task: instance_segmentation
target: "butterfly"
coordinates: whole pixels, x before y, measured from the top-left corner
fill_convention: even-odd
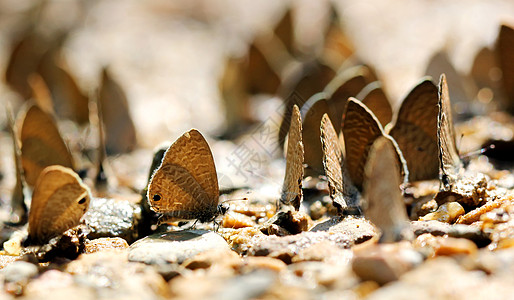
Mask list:
[[[35,243],[40,244],[47,242],[52,238],[79,224],[81,218],[88,209],[91,197],[89,189],[81,180],[73,170],[62,166],[54,165],[45,168],[40,174],[35,184],[33,192],[31,206],[29,212],[29,236],[31,241]]]
[[[201,133],[197,129],[192,129],[178,138],[167,150],[158,169],[154,172],[149,183],[147,197],[152,210],[163,215],[159,219],[160,223],[164,223],[181,220],[190,220],[195,219],[202,222],[212,221],[219,213],[223,213],[224,207],[218,205],[219,197],[219,190],[217,176],[213,157],[209,145]]]
[[[411,239],[412,233],[409,229],[409,221],[407,214],[400,187],[402,183],[401,179],[401,169],[397,159],[397,151],[392,140],[384,136],[379,136],[373,143],[370,149],[366,164],[364,169],[363,206],[364,215],[368,219],[380,229],[382,234],[380,242],[395,242],[404,238]]]
[[[437,178],[439,173],[439,160],[437,138],[437,118],[439,111],[438,104],[439,98],[438,93],[438,89],[430,78],[425,78],[412,89],[404,99],[398,112],[395,118],[394,124],[388,134],[394,138],[402,152],[406,161],[409,172],[409,181],[415,181],[433,179]]]
[[[36,105],[31,105],[24,114],[20,115],[21,128],[20,132],[21,150],[21,159],[26,181],[30,186],[34,185],[39,175],[44,168],[51,165],[61,165],[73,169],[74,162],[71,154],[59,132],[56,124],[52,116],[44,112]]]
[[[506,25],[502,25],[499,34],[496,45],[496,52],[498,59],[499,65],[501,69],[502,73],[502,77],[503,89],[505,94],[504,105],[508,111],[512,114],[514,113],[514,62],[513,58],[514,40],[514,29],[511,27]]]
[[[345,70],[342,75],[338,75],[337,81],[329,83],[324,92],[317,93],[310,97],[302,106],[301,111],[303,122],[303,136],[305,151],[305,164],[307,164],[306,175],[311,176],[318,176],[323,174],[323,162],[322,164],[323,155],[320,137],[320,125],[323,114],[328,114],[338,135],[341,127],[342,113],[349,96],[355,96],[366,84],[368,80],[365,75],[368,71],[367,67],[363,66],[359,66],[351,69]],[[332,92],[332,96],[328,95]]]
[[[325,174],[327,178],[329,186],[329,194],[334,204],[342,214],[349,213],[356,209],[358,206],[358,192],[356,188],[353,184],[350,178],[344,162],[342,150],[338,136],[327,114],[323,114],[321,122],[321,138],[323,157],[323,163]]]
[[[408,173],[406,162],[396,142],[388,135],[384,131],[378,120],[371,110],[358,100],[354,98],[350,98],[343,116],[343,122],[342,129],[346,154],[345,159],[350,177],[358,190],[362,190],[364,175],[364,168],[372,144],[378,137],[383,136],[391,140],[396,150],[397,160],[400,166],[402,181],[407,183]]]
[[[317,93],[310,98],[302,107],[301,112],[301,118],[303,122],[302,139],[304,143],[304,162],[307,166],[305,173],[308,176],[317,176],[323,173],[323,161],[322,163],[323,154],[320,137],[320,126],[323,115],[329,113],[329,108],[325,93]]]
[[[383,90],[379,81],[374,81],[365,86],[359,93],[356,98],[361,100],[361,102],[367,106],[375,115],[383,127],[384,127],[391,122],[393,115],[391,104]]]
[[[300,113],[298,106],[294,105],[293,109],[288,137],[286,157],[286,171],[281,195],[280,202],[287,205],[292,205],[297,211],[300,207],[303,194],[302,191],[302,183],[304,171],[303,163],[304,157],[304,147],[302,141],[302,125]]]
[[[105,131],[105,145],[107,154],[116,154],[129,152],[135,149],[137,143],[136,136],[136,130],[130,114],[129,106],[126,95],[122,88],[113,78],[108,69],[102,70],[102,82],[99,93],[98,102]]]
[[[445,51],[441,51],[434,54],[428,63],[425,74],[433,78],[436,78],[445,73],[451,85],[451,98],[454,99],[454,106],[459,113],[458,118],[468,118],[473,115],[474,111],[473,103],[469,101],[476,93],[470,78],[459,73],[454,67]]]
[[[445,74],[442,74],[440,78],[439,89],[439,109],[437,131],[439,162],[439,175],[442,191],[450,191],[457,181],[463,169],[463,164],[459,156],[456,144],[456,137],[453,123],[452,112],[448,87]]]

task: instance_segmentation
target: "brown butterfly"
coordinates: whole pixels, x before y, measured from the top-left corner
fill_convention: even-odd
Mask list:
[[[292,205],[297,211],[300,207],[303,195],[302,190],[302,184],[304,169],[303,165],[304,155],[304,148],[302,140],[302,125],[300,113],[298,106],[294,105],[293,109],[290,128],[289,130],[286,159],[286,169],[280,202],[287,205]]]
[[[437,117],[439,112],[438,103],[439,102],[438,89],[429,78],[425,78],[410,91],[403,101],[398,113],[395,118],[394,125],[389,132],[398,144],[407,163],[409,174],[409,181],[415,181],[433,179],[437,178],[439,173],[439,160],[437,140]]]
[[[338,209],[341,214],[354,213],[354,210],[358,209],[358,192],[349,177],[343,157],[342,151],[338,136],[327,114],[324,114],[321,122],[321,139],[323,155],[323,164],[329,187],[329,194],[334,204]]]
[[[376,80],[374,75],[372,73],[371,69],[366,66],[362,65],[347,69],[337,74],[330,83],[328,83],[323,92],[327,93],[329,99],[328,101],[330,110],[329,115],[336,131],[339,133],[341,129],[342,116],[349,97],[355,97],[369,82]]]
[[[346,153],[345,159],[350,177],[357,188],[362,191],[364,175],[364,167],[372,144],[379,136],[384,136],[392,141],[397,151],[397,158],[401,168],[401,174],[403,182],[407,182],[408,172],[405,160],[395,141],[390,136],[386,134],[373,112],[358,100],[354,98],[350,98],[343,116],[343,124],[342,129]]]
[[[345,33],[341,25],[341,23],[335,8],[332,4],[330,10],[330,19],[329,25],[326,31],[323,48],[322,59],[335,69],[339,69],[342,65],[354,57],[355,48],[351,41]]]
[[[89,189],[72,169],[56,165],[45,168],[40,174],[34,187],[29,215],[29,236],[32,242],[39,244],[43,244],[50,239],[79,224],[81,218],[88,209],[91,197]]]
[[[375,115],[380,122],[383,127],[384,127],[391,122],[393,114],[392,108],[390,102],[382,89],[379,81],[374,81],[365,86],[359,93],[356,97],[357,99],[361,99],[361,102],[367,106]]]
[[[136,130],[130,114],[129,106],[126,95],[121,86],[112,78],[107,69],[104,69],[102,73],[102,82],[99,97],[99,107],[102,113],[102,121],[104,125],[105,133],[105,143],[107,154],[117,154],[129,152],[135,149],[137,143],[136,136]]]
[[[154,173],[149,183],[147,196],[152,210],[162,214],[159,220],[163,223],[171,222],[177,220],[189,220],[194,219],[204,222],[213,221],[222,208],[218,206],[219,196],[219,190],[217,176],[213,157],[209,146],[202,134],[195,129],[191,129],[176,140],[167,150],[159,168]]]
[[[66,62],[62,57],[60,45],[55,45],[46,52],[42,57],[37,69],[37,71],[44,80],[51,94],[56,115],[62,118],[73,120],[80,124],[88,123],[89,118],[89,112],[88,110],[89,100],[80,89],[75,79],[71,74]]]
[[[286,79],[284,84],[281,89],[280,95],[285,99],[283,116],[278,135],[278,139],[280,147],[284,147],[285,136],[287,135],[290,124],[291,115],[293,106],[296,105],[301,108],[311,96],[323,90],[325,87],[335,75],[335,73],[332,69],[318,61],[312,61],[302,65],[299,70]]]
[[[411,238],[412,233],[409,229],[408,217],[400,188],[401,183],[401,169],[397,159],[397,151],[392,140],[380,135],[373,143],[369,151],[369,155],[364,170],[363,203],[363,208],[365,216],[381,230],[382,235],[380,241],[383,242],[395,242],[402,239]]]
[[[507,110],[512,114],[514,114],[514,61],[513,57],[514,45],[514,29],[511,27],[506,25],[502,25],[499,34],[497,41],[496,48],[496,52],[500,68],[501,68],[502,74],[503,89],[505,94],[505,100],[504,104]]]
[[[459,156],[456,144],[456,137],[453,123],[452,112],[448,87],[445,74],[442,74],[440,78],[439,91],[439,108],[437,132],[439,155],[439,175],[442,191],[450,191],[458,179],[463,169],[463,164]]]
[[[454,67],[445,51],[441,51],[434,54],[427,66],[425,74],[433,78],[436,78],[445,73],[451,84],[451,96],[454,101],[454,107],[459,113],[459,117],[468,117],[472,115],[474,107],[470,101],[476,93],[473,85],[470,79],[457,71]]]
[[[320,137],[320,126],[323,115],[329,113],[329,106],[324,93],[317,93],[310,98],[302,107],[301,114],[303,122],[302,139],[304,142],[304,149],[305,153],[304,158],[304,162],[307,166],[305,172],[306,176],[317,176],[323,174],[323,154]]]
[[[31,105],[23,116],[20,122],[22,122],[20,135],[21,147],[21,159],[26,181],[31,187],[35,184],[36,180],[43,169],[51,165],[61,165],[73,169],[74,164],[71,154],[59,132],[56,124],[52,116],[44,112],[36,105]]]

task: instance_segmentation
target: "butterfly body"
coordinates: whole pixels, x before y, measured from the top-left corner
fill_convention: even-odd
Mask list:
[[[204,137],[197,130],[192,129],[181,136],[168,148],[160,165],[151,178],[148,189],[148,199],[151,209],[158,213],[162,213],[161,222],[170,222],[176,220],[187,220],[196,219],[203,222],[213,220],[220,210],[218,206],[219,190],[214,162],[210,149]]]

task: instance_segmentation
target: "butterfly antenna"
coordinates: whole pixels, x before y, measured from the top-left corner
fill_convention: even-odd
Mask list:
[[[495,144],[491,144],[487,146],[477,150],[469,152],[459,157],[463,160],[468,161],[473,157],[475,157],[484,153],[489,150],[495,149]]]

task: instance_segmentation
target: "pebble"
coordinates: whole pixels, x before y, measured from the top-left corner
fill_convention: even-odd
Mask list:
[[[326,220],[315,225],[310,231],[315,232],[324,231],[328,232],[332,234],[337,234],[337,233],[346,235],[354,244],[359,244],[368,240],[375,236],[379,235],[374,225],[369,221],[363,218],[350,216],[344,218],[336,217]]]
[[[9,265],[15,261],[20,259],[20,257],[19,256],[7,255],[0,255],[0,269],[2,269]]]
[[[188,269],[194,270],[199,269],[205,269],[213,267],[215,265],[221,265],[233,268],[240,266],[242,263],[240,256],[235,252],[229,249],[225,248],[218,249],[209,250],[199,253],[191,258],[188,259],[183,262],[182,266]]]
[[[245,215],[241,213],[233,212],[229,212],[224,215],[222,222],[222,226],[226,228],[232,228],[237,229],[245,227],[250,227],[256,225],[255,221],[249,216]]]
[[[169,290],[166,282],[162,276],[152,267],[139,263],[130,263],[127,258],[128,254],[128,250],[112,250],[110,251],[102,251],[90,254],[82,254],[78,259],[71,262],[65,266],[64,271],[73,275],[73,282],[81,289],[86,289],[96,295],[93,299],[160,299],[169,297]]]
[[[474,242],[479,246],[484,246],[488,245],[491,241],[490,237],[482,231],[480,227],[472,225],[456,224],[450,224],[438,221],[433,220],[429,221],[411,221],[411,227],[417,237],[425,233],[429,233],[435,236],[440,236],[447,235],[451,237],[460,238],[465,238],[470,240]]]
[[[372,300],[379,299],[454,299],[457,297],[460,299],[485,299],[472,294],[482,289],[487,278],[483,272],[469,272],[465,270],[453,259],[446,257],[439,257],[427,261],[413,270],[405,274],[398,281],[392,282],[375,291],[366,298]],[[495,296],[494,299],[509,299]],[[463,296],[465,292],[469,297]],[[470,294],[466,291],[474,291]]]
[[[438,256],[447,256],[461,254],[475,254],[478,249],[476,245],[471,241],[466,239],[460,238],[455,238],[444,236],[434,236],[430,234],[424,234],[417,237],[413,244],[414,247],[424,251],[427,255],[431,257]]]
[[[100,238],[89,241],[88,240],[85,244],[85,248],[84,253],[88,254],[100,251],[103,251],[113,249],[123,250],[129,247],[128,243],[123,239],[121,238]]]
[[[465,213],[465,211],[461,204],[457,202],[448,202],[441,205],[435,212],[429,213],[419,219],[423,221],[433,220],[437,220],[437,221],[450,223],[457,219],[457,218]]]
[[[15,261],[4,268],[0,270],[0,274],[3,275],[6,282],[12,282],[19,283],[28,282],[28,280],[38,274],[38,267],[32,263],[21,261]]]
[[[84,216],[84,220],[91,230],[87,237],[90,239],[94,239],[104,237],[121,237],[131,244],[138,236],[138,226],[141,215],[141,208],[127,200],[123,200],[106,198],[92,198],[89,209]]]
[[[270,270],[275,272],[279,272],[285,269],[287,266],[283,261],[274,258],[268,257],[248,256],[243,259],[243,264],[240,270],[241,273],[248,273],[250,269],[253,271],[257,269],[261,269]]]
[[[386,244],[377,244],[361,249],[356,253],[352,262],[352,270],[364,281],[370,280],[382,285],[399,279],[400,276],[423,262],[423,256],[412,248],[408,242],[404,243]]]
[[[297,255],[302,250],[324,241],[327,241],[343,249],[352,247],[353,243],[349,236],[342,233],[314,232],[303,232],[297,235],[281,236],[270,236],[256,241],[250,249],[247,255],[260,256],[267,256],[280,259],[289,265],[292,261],[293,257]]]
[[[195,230],[184,230],[151,235],[139,240],[130,246],[128,257],[130,261],[141,262],[148,264],[177,263],[182,264],[186,259],[191,258],[199,253],[209,250],[216,249],[229,249],[227,242],[221,236],[216,233],[211,231]]]

